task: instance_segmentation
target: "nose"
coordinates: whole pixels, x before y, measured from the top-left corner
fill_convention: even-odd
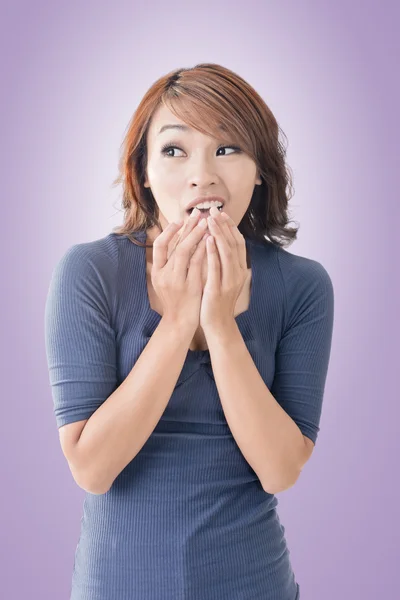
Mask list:
[[[214,168],[210,162],[203,158],[193,162],[190,168],[191,170],[191,174],[189,178],[191,185],[194,185],[202,189],[206,189],[213,184],[218,183],[218,176],[215,172]]]

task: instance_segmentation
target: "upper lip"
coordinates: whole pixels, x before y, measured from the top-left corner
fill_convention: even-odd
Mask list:
[[[200,196],[191,201],[186,207],[186,211],[187,211],[196,206],[196,205],[206,201],[218,201],[224,204],[225,204],[225,200],[221,197],[216,195],[210,195],[208,196]]]

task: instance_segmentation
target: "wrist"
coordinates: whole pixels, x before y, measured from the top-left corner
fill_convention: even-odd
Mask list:
[[[223,340],[227,342],[232,339],[234,339],[237,334],[239,330],[236,321],[234,317],[230,318],[232,319],[228,319],[207,325],[203,325],[204,334],[207,340],[211,341],[214,339]]]
[[[187,339],[191,340],[195,333],[199,323],[192,323],[189,319],[184,319],[180,316],[175,315],[171,314],[166,314],[162,316],[160,324],[161,322],[164,328],[173,331],[184,343]]]

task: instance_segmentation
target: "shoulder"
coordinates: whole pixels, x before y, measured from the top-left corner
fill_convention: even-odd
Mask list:
[[[86,242],[76,243],[69,247],[57,261],[52,273],[49,290],[49,300],[54,299],[58,302],[65,298],[69,301],[73,298],[80,302],[88,298],[111,311],[114,304],[118,271],[119,245],[116,234],[112,233],[101,238]]]
[[[300,286],[301,289],[308,288],[310,285],[324,287],[332,287],[332,280],[326,268],[317,260],[292,253],[282,248],[275,246],[278,264],[285,286],[293,288]]]
[[[67,249],[61,257],[56,265],[57,270],[71,269],[75,272],[82,272],[87,273],[94,268],[104,272],[109,268],[116,268],[118,265],[118,242],[115,234],[111,233],[101,238],[87,242],[76,243],[69,247]]]
[[[331,277],[324,265],[317,260],[293,253],[275,244],[266,241],[265,243],[255,242],[256,252],[265,268],[262,269],[262,283],[269,289],[270,293],[279,293],[279,301],[283,301],[286,318],[286,325],[290,325],[296,318],[300,317],[310,310],[333,315],[334,291]]]
[[[282,248],[276,247],[277,259],[284,287],[287,317],[287,325],[294,318],[301,315],[305,315],[308,310],[315,311],[321,313],[333,314],[334,292],[333,283],[330,275],[324,265],[320,261],[289,252]]]
[[[97,286],[101,286],[105,292],[110,292],[115,289],[118,276],[120,250],[121,240],[119,235],[111,233],[103,237],[90,241],[77,243],[69,246],[57,261],[52,274],[52,281],[63,281],[72,285],[80,282],[84,285],[88,286],[92,283]]]
[[[258,241],[252,241],[253,252],[257,257],[262,265],[262,272],[265,273],[267,278],[279,278],[282,286],[287,291],[285,292],[309,288],[309,286],[320,286],[328,288],[332,288],[332,280],[327,270],[319,261],[292,253],[282,247],[267,241],[263,243]]]

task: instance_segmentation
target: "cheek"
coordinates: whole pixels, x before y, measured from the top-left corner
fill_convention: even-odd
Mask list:
[[[239,205],[244,202],[248,195],[251,195],[251,191],[253,188],[253,184],[251,179],[248,173],[248,169],[237,169],[239,170],[230,173],[229,177],[225,178],[226,185],[229,189],[229,193],[230,199],[235,205]]]
[[[162,186],[171,185],[176,179],[176,175],[170,164],[168,164],[168,159],[160,160],[156,160],[154,159],[149,161],[147,169],[148,176],[151,184],[155,186]]]

